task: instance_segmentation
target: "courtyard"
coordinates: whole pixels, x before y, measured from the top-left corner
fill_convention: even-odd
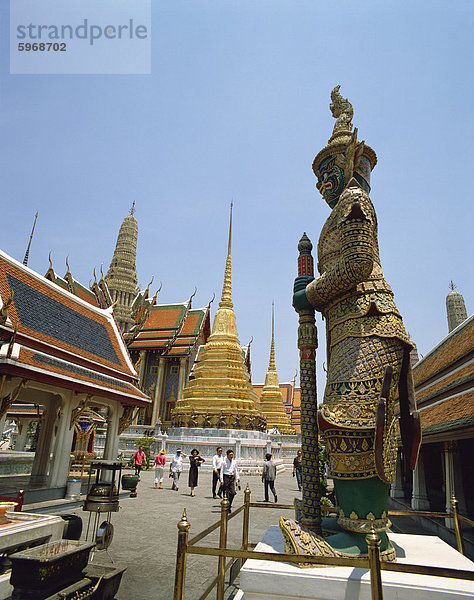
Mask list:
[[[177,525],[185,507],[190,524],[189,537],[195,536],[220,518],[220,500],[212,498],[211,482],[212,478],[211,472],[203,470],[200,474],[195,497],[190,497],[187,482],[187,471],[183,472],[178,492],[171,491],[171,479],[165,477],[163,489],[154,489],[154,470],[142,471],[137,498],[124,497],[120,501],[120,511],[111,515],[114,528],[114,538],[108,550],[115,563],[127,566],[116,600],[171,600],[173,596],[178,532]],[[189,555],[187,562],[186,589],[185,600],[196,600],[217,573],[217,558]],[[250,514],[249,542],[258,542],[269,526],[278,524],[280,515],[291,516],[293,511],[274,509],[271,503],[262,503],[267,509],[252,508]],[[291,468],[278,475],[276,485],[279,504],[292,504],[295,497],[299,497],[296,481],[291,474]],[[236,495],[233,508],[239,507],[243,502],[245,486],[250,485],[252,503],[263,500],[263,486],[259,477],[243,475],[241,481],[241,490]],[[229,521],[228,547],[240,547],[242,532],[242,513]],[[218,529],[203,540],[202,545],[218,545]],[[95,554],[94,561],[110,565],[108,555],[102,551]],[[88,514],[79,509],[67,512],[82,516],[84,523],[83,536],[87,528]],[[226,598],[232,598],[235,586],[227,586],[229,575],[226,575]],[[209,598],[215,597],[215,592],[211,592]]]

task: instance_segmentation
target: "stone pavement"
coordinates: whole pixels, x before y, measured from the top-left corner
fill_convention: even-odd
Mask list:
[[[111,520],[115,529],[114,538],[109,549],[115,563],[127,566],[116,600],[173,600],[178,524],[185,507],[190,524],[189,537],[195,536],[220,518],[220,499],[213,500],[211,490],[212,475],[210,471],[201,471],[195,497],[190,497],[187,485],[187,470],[181,476],[179,492],[171,491],[171,480],[165,474],[164,489],[160,490],[154,489],[154,471],[142,472],[138,490],[138,497],[120,499],[120,512],[112,514]],[[208,584],[217,574],[217,558],[188,555],[185,600],[197,600]],[[271,508],[250,508],[249,542],[258,542],[270,525],[278,524],[280,515],[292,516],[294,512]],[[300,497],[295,479],[291,475],[291,466],[277,476],[276,486],[279,503],[292,504],[295,497]],[[258,476],[242,476],[241,491],[235,496],[233,509],[243,504],[243,491],[248,482],[251,491],[251,502],[263,501],[263,485]],[[229,521],[228,547],[240,547],[242,532],[242,513]],[[217,545],[219,530],[201,541],[200,545]],[[96,552],[94,562],[110,564],[106,552]],[[81,515],[84,522],[84,535],[87,528],[88,514],[80,509],[68,512]],[[231,597],[235,586],[229,586],[226,592],[226,599]],[[215,590],[207,598],[215,599]],[[272,506],[272,502],[262,505]]]

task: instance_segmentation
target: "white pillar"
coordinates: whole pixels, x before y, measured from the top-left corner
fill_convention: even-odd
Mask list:
[[[398,449],[397,455],[396,468],[396,474],[394,483],[391,485],[390,494],[391,498],[403,498],[404,496],[402,472],[401,449]]]
[[[453,452],[453,442],[447,441],[444,445],[445,473],[445,488],[446,512],[452,512],[451,502],[451,498],[454,491],[454,475]],[[454,519],[445,518],[445,526],[454,530]]]
[[[413,479],[412,492],[411,507],[416,510],[429,510],[430,507],[426,491],[426,481],[425,477],[423,453],[420,451],[416,468],[413,472]]]
[[[45,412],[41,421],[41,427],[31,473],[31,480],[34,481],[44,477],[48,474],[48,470],[51,450],[54,438],[54,428],[57,418],[57,411],[60,405],[60,398],[54,395],[47,404],[45,402]]]
[[[62,397],[61,414],[54,447],[52,463],[50,471],[50,487],[61,487],[66,485],[69,468],[72,445],[74,434],[74,426],[71,427],[71,421],[72,411],[78,406],[80,402],[85,400],[86,394],[75,394],[71,391],[65,393]]]
[[[119,436],[118,432],[119,428],[119,421],[123,411],[123,406],[117,401],[113,406],[109,406],[107,422],[107,430],[104,451],[104,455],[103,453],[104,460],[117,460],[118,452]]]

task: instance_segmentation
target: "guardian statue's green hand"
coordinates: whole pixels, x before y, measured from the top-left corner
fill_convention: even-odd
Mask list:
[[[296,277],[294,284],[293,296],[293,300],[292,304],[296,311],[298,312],[305,309],[312,309],[313,307],[306,297],[306,287],[310,282],[314,280],[313,276],[304,275]]]

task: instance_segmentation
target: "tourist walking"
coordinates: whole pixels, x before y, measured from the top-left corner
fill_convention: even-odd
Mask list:
[[[216,450],[216,454],[213,456],[212,469],[213,467],[212,482],[212,493],[214,500],[216,497],[216,487],[218,486],[218,482],[220,482],[220,473],[222,465],[224,460],[222,447],[218,447]],[[217,494],[221,499],[222,495],[222,491],[219,483]]]
[[[166,460],[165,454],[165,450],[163,448],[155,457],[154,461],[155,473],[155,489],[162,489],[162,486],[164,474],[164,468]]]
[[[175,454],[170,464],[170,475],[173,479],[172,490],[178,491],[179,485],[179,481],[180,475],[183,470],[183,457],[187,456],[186,454],[182,453],[181,449],[177,449]]]
[[[147,464],[147,459],[142,446],[139,446],[139,450],[135,452],[133,456],[133,464],[135,468],[135,475],[138,476],[138,480],[140,480],[140,473],[142,468],[143,462],[146,466]]]
[[[226,494],[229,504],[228,512],[231,513],[231,507],[235,494],[236,496],[235,484],[240,482],[237,462],[234,458],[234,454],[233,450],[229,449],[226,452],[226,456],[222,464],[220,473],[221,491]]]
[[[193,449],[189,458],[190,462],[190,466],[188,480],[188,485],[191,489],[190,496],[193,497],[195,496],[194,492],[194,488],[198,486],[198,469],[205,460],[199,455],[199,451],[197,449]]]
[[[302,489],[302,452],[303,451],[299,450],[297,452],[297,456],[294,458],[293,463],[293,478],[296,474],[297,486],[298,484],[298,490],[301,491]]]
[[[270,488],[274,496],[274,501],[277,503],[278,499],[274,484],[276,477],[276,467],[275,463],[271,460],[273,456],[268,452],[265,457],[265,461],[263,466],[262,475],[262,481],[264,484],[265,502],[269,502],[269,494],[268,489]]]

